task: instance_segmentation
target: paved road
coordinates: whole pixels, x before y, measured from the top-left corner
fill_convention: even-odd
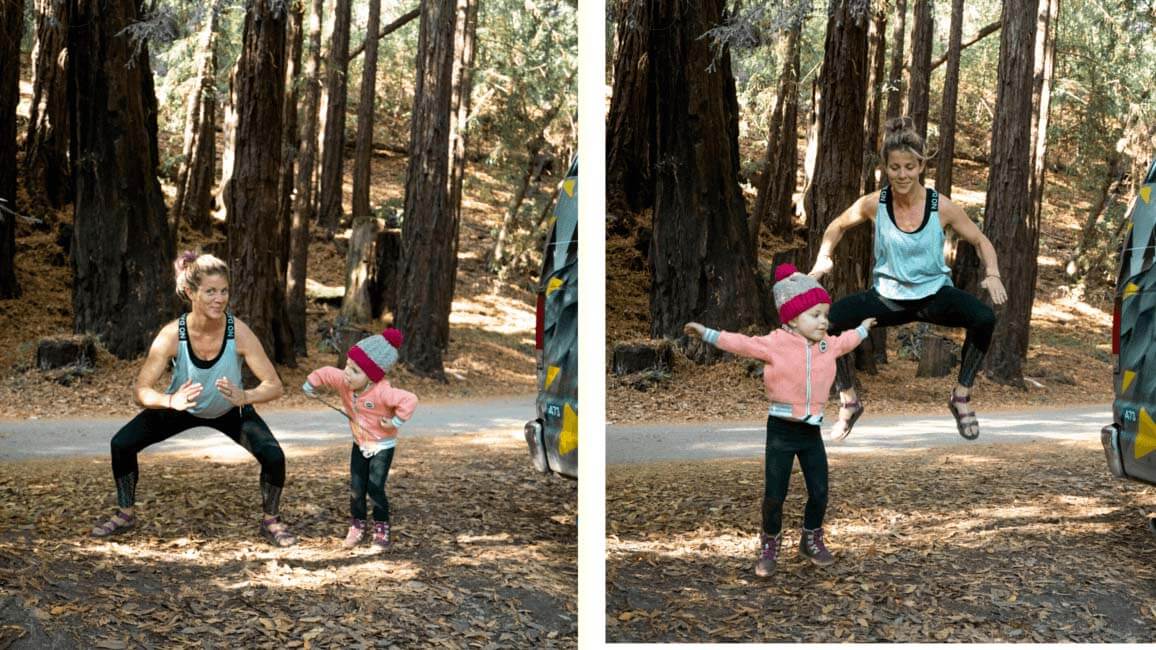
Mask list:
[[[766,424],[765,420],[748,422],[607,426],[606,450],[608,463],[634,463],[667,460],[690,460],[761,457],[764,452]],[[1075,407],[1049,411],[1042,410],[988,414],[980,413],[981,434],[977,443],[1018,443],[1041,440],[1099,440],[1099,432],[1112,418],[1111,405]],[[863,453],[881,449],[910,449],[973,444],[959,436],[952,417],[946,410],[942,415],[918,416],[871,416],[869,411],[860,419],[852,433],[843,443],[827,443],[828,454]],[[824,437],[829,433],[830,424],[823,426]]]
[[[0,420],[0,461],[59,456],[108,456],[110,439],[129,418],[108,418],[21,420]],[[513,436],[521,437],[524,424],[535,412],[533,394],[484,400],[422,404],[411,421],[406,424],[402,435],[407,437],[428,436],[452,436],[482,431],[493,432],[507,431]],[[296,447],[313,447],[349,442],[351,437],[346,419],[336,412],[325,408],[318,410],[262,410],[257,408],[285,450],[291,451]],[[217,431],[207,428],[195,428],[149,448],[149,451],[200,451],[232,455],[247,455],[245,451]]]

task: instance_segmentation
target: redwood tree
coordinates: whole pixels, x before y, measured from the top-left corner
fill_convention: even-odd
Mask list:
[[[657,0],[653,5],[653,26],[662,28],[648,35],[656,104],[654,116],[656,131],[654,158],[657,162],[653,230],[650,254],[652,273],[650,304],[652,337],[682,337],[683,324],[696,319],[717,328],[740,329],[763,322],[761,299],[755,276],[754,247],[748,236],[746,211],[739,183],[738,106],[729,50],[724,48],[716,58],[708,39],[701,36],[722,20],[724,1]],[[717,355],[710,346],[692,345],[687,354],[702,362]]]
[[[792,196],[795,190],[797,161],[798,82],[800,62],[800,50],[799,43],[803,21],[801,17],[797,22],[791,25],[781,46],[783,65],[780,75],[777,96],[769,122],[767,148],[763,174],[759,183],[758,194],[754,212],[750,220],[751,239],[757,245],[760,227],[765,224],[773,234],[782,237],[791,236],[794,218]]]
[[[216,48],[216,33],[218,28],[220,0],[214,0],[208,7],[198,40],[196,68],[198,75],[187,102],[183,152],[184,161],[177,177],[177,192],[172,211],[174,242],[180,221],[184,219],[197,231],[207,234],[211,228],[212,191],[215,169],[215,142],[217,107],[216,76],[217,63]]]
[[[886,57],[886,12],[880,8],[873,12],[868,34],[869,50],[869,68],[867,86],[866,113],[864,129],[864,161],[861,188],[861,193],[870,193],[876,189],[876,171],[879,165],[880,135],[880,124]]]
[[[140,19],[135,0],[70,0],[68,88],[75,172],[74,228],[71,249],[74,275],[73,298],[76,331],[96,333],[110,352],[123,359],[143,354],[162,324],[173,317],[177,309],[171,267],[176,251],[169,234],[163,197],[156,174],[155,105],[147,44],[134,42],[124,28]]]
[[[830,4],[825,41],[823,65],[819,80],[821,99],[819,107],[817,146],[814,180],[806,196],[808,224],[808,244],[804,262],[807,267],[813,262],[827,226],[858,197],[863,159],[863,140],[862,129],[866,106],[867,25],[871,15],[865,4],[852,0],[835,0]],[[847,232],[836,251],[837,259],[834,270],[825,278],[827,290],[836,298],[862,290],[871,275],[871,230],[864,227]]]
[[[950,197],[952,190],[955,141],[956,119],[960,70],[963,0],[952,0],[952,10],[948,50],[941,110],[935,188],[943,194]]]
[[[328,97],[325,113],[325,128],[322,149],[318,211],[319,224],[331,232],[336,228],[342,217],[344,146],[348,84],[347,75],[351,14],[351,0],[335,0],[333,28],[328,56],[326,93]]]
[[[29,112],[29,126],[24,148],[25,158],[25,181],[30,197],[44,197],[50,206],[58,209],[72,199],[71,170],[68,157],[69,149],[69,137],[67,91],[67,51],[65,44],[69,22],[67,0],[36,0],[37,21],[36,38],[33,54],[33,89]]]
[[[611,219],[622,218],[626,212],[638,212],[653,206],[654,198],[654,88],[650,56],[652,3],[648,0],[616,0],[615,16],[618,44],[614,62],[612,95],[606,123],[606,191],[607,211]]]
[[[278,272],[281,279],[286,277],[288,261],[291,254],[291,235],[293,215],[292,199],[295,182],[295,171],[299,147],[299,123],[298,114],[301,92],[301,68],[302,64],[305,8],[303,0],[294,0],[290,6],[286,31],[285,93],[283,98],[282,161],[278,183],[278,213],[277,218],[280,247],[278,255]]]
[[[352,217],[370,216],[371,212],[369,193],[371,170],[371,158],[373,143],[374,109],[377,71],[378,39],[370,37],[379,31],[381,0],[369,0],[369,11],[366,33],[365,54],[358,110],[352,185]]]
[[[934,31],[934,23],[931,0],[915,0],[914,12],[914,23],[912,33],[912,58],[910,70],[910,83],[907,107],[907,115],[911,117],[921,138],[926,140],[928,129],[930,90],[930,70],[931,54]]]
[[[986,217],[984,232],[995,247],[1008,297],[996,326],[986,364],[988,374],[997,382],[1022,385],[1022,365],[1027,353],[1038,249],[1038,224],[1031,213],[1029,186],[1032,164],[1031,132],[1032,128],[1032,83],[1038,0],[1008,0],[1004,3],[994,123],[992,127],[991,166],[984,213]]]
[[[452,193],[451,152],[451,131],[457,2],[453,0],[429,0],[422,4],[417,55],[417,69],[406,182],[402,252],[399,264],[399,289],[397,325],[409,335],[400,357],[417,373],[445,381],[443,353],[448,348],[450,315],[456,270],[457,210],[450,205]]]
[[[14,298],[21,295],[15,272],[15,230],[17,170],[16,114],[19,101],[19,75],[20,45],[23,22],[23,0],[3,0],[3,11],[0,15],[0,71],[0,202],[0,279],[0,298]]]
[[[903,71],[906,18],[906,0],[895,0],[895,21],[892,34],[891,54],[888,78],[887,99],[885,116],[887,120],[901,116],[904,96]]]
[[[288,327],[282,280],[276,269],[280,243],[277,238],[278,177],[282,156],[282,121],[285,74],[286,7],[272,5],[265,0],[249,0],[246,7],[241,52],[236,66],[235,83],[238,110],[235,141],[234,167],[227,196],[229,261],[232,277],[233,308],[254,332],[273,360],[293,367],[296,362],[291,331]]]

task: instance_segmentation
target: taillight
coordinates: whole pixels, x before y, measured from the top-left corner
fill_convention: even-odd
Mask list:
[[[1120,351],[1121,315],[1121,306],[1122,300],[1121,296],[1117,295],[1114,300],[1113,310],[1112,331],[1112,355],[1119,355]]]
[[[545,292],[540,292],[537,295],[536,308],[535,348],[540,351],[544,348],[545,302]]]

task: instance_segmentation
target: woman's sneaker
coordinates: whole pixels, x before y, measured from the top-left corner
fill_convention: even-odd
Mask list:
[[[372,543],[376,550],[385,550],[391,546],[391,537],[390,524],[387,522],[374,522],[373,540]]]
[[[345,537],[342,543],[343,548],[347,549],[351,549],[357,546],[362,540],[364,536],[366,528],[366,520],[351,518],[349,528]]]
[[[808,530],[804,528],[802,534],[799,546],[799,551],[801,555],[805,557],[818,566],[829,566],[835,562],[835,558],[828,550],[823,541],[823,529],[819,528],[812,530]]]
[[[760,554],[755,566],[755,572],[758,577],[768,577],[774,573],[782,539],[781,533],[773,536],[762,533],[760,535]]]

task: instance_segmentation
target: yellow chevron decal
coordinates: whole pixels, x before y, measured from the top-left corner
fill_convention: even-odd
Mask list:
[[[545,384],[544,388],[549,388],[559,373],[561,368],[557,366],[549,366],[547,370]]]
[[[552,215],[549,219],[547,223],[547,229],[548,229],[553,226],[557,219],[557,215]]]
[[[1139,194],[1144,203],[1146,204],[1150,203],[1151,198],[1152,186],[1150,185],[1146,185],[1140,189]]]
[[[569,404],[565,404],[564,408],[562,429],[559,437],[558,450],[561,455],[565,455],[576,449],[578,442],[578,419],[577,414]]]
[[[1125,287],[1122,294],[1122,299],[1126,299],[1134,295],[1139,292],[1139,286],[1134,283],[1128,283]]]
[[[576,185],[576,180],[570,179],[563,182],[563,188],[566,193],[568,197],[573,197]]]
[[[550,279],[547,286],[546,293],[547,297],[555,291],[560,288],[564,285],[564,281],[560,278],[555,277]]]
[[[1156,449],[1156,424],[1148,413],[1146,409],[1142,408],[1140,410],[1138,429],[1134,447],[1134,458],[1139,459]]]
[[[1125,370],[1123,376],[1122,384],[1121,388],[1121,392],[1127,391],[1130,385],[1135,378],[1136,372],[1132,370]]]

